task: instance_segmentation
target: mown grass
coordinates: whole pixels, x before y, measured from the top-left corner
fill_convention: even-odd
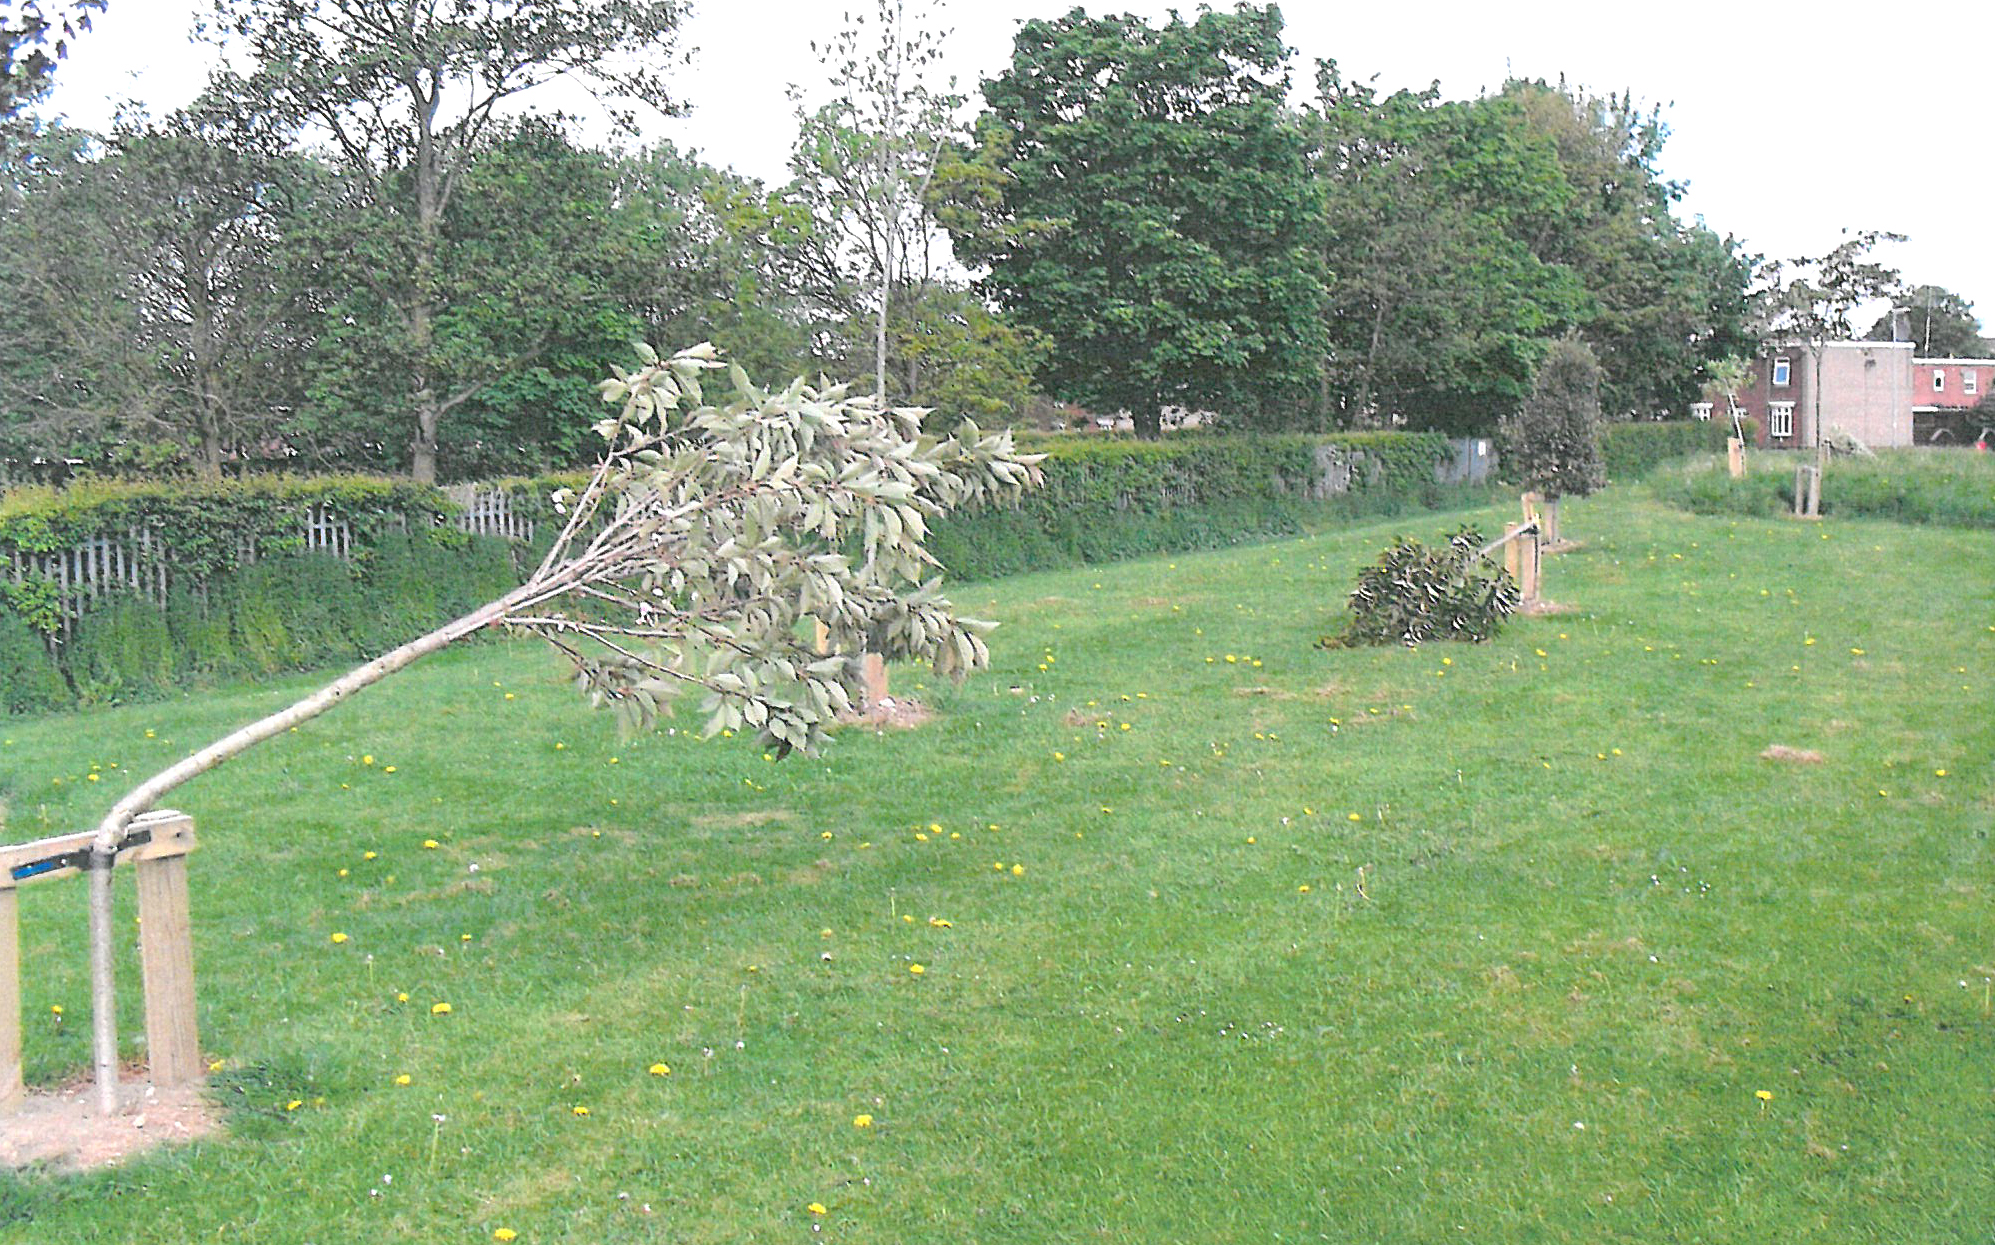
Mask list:
[[[1824,475],[1819,507],[1824,515],[1891,519],[1901,522],[1995,529],[1995,455],[1964,449],[1923,449],[1882,450],[1873,457],[1837,457]],[[1774,451],[1750,454],[1748,475],[1737,480],[1729,477],[1722,459],[1706,457],[1664,469],[1655,480],[1656,491],[1667,500],[1698,513],[1779,516],[1793,513],[1795,466],[1815,463],[1815,453]]]
[[[1431,537],[1460,517],[1430,515],[1274,544],[966,586],[958,599],[1002,620],[994,671],[953,689],[897,674],[939,712],[917,732],[847,735],[823,760],[770,763],[742,740],[617,739],[530,646],[449,653],[183,790],[205,845],[192,861],[202,1025],[231,1132],[112,1174],[0,1182],[0,1238],[41,1241],[483,1241],[504,1226],[526,1241],[1896,1241],[1969,1239],[1995,1218],[1993,977],[1995,536],[1959,530],[1690,517],[1622,491],[1570,506],[1565,525],[1585,545],[1549,563],[1548,592],[1571,612],[1517,622],[1489,646],[1326,652],[1313,648],[1355,572],[1398,528]],[[10,837],[88,824],[130,772],[147,770],[306,686],[295,678],[256,689],[0,727]],[[86,1064],[82,887],[64,882],[24,890],[30,1077],[56,1081]],[[1822,752],[1818,766],[1760,760],[1772,743]],[[141,1027],[128,964],[124,1032]]]

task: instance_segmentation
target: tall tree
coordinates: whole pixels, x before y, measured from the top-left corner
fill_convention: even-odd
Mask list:
[[[1989,350],[1981,335],[1981,324],[1968,299],[1942,287],[1922,283],[1903,294],[1901,306],[1906,313],[1910,339],[1923,357],[1981,357]],[[1888,310],[1875,321],[1865,336],[1868,340],[1889,341],[1894,339],[1893,315]]]
[[[572,464],[587,447],[575,438],[576,417],[593,398],[579,377],[598,373],[643,331],[643,314],[666,281],[677,240],[672,231],[651,229],[647,204],[620,202],[620,163],[605,154],[578,148],[548,119],[528,117],[495,125],[468,160],[436,227],[428,283],[436,311],[428,326],[427,372],[435,386],[434,471],[456,478]],[[395,266],[405,257],[398,219],[373,201],[367,183],[347,176],[336,201],[293,225],[292,256],[322,293],[325,329],[309,359],[310,399],[291,427],[299,443],[341,461],[396,468],[409,461],[393,438],[406,413],[404,387],[410,337]]]
[[[0,394],[6,394],[15,434],[42,452],[67,452],[131,441],[168,447],[210,475],[272,433],[297,400],[296,361],[304,344],[300,292],[286,280],[277,252],[279,223],[312,194],[313,170],[286,151],[290,135],[264,117],[238,112],[212,91],[161,122],[137,119],[121,124],[95,160],[78,147],[68,157],[30,161],[31,176],[8,212],[0,264],[17,299],[0,314]]]
[[[1327,348],[1317,408],[1340,422],[1387,421],[1460,433],[1485,432],[1527,395],[1544,340],[1579,321],[1587,305],[1585,290],[1572,270],[1537,258],[1528,239],[1567,207],[1571,193],[1551,153],[1517,127],[1509,107],[1490,101],[1443,103],[1437,87],[1380,97],[1369,83],[1346,80],[1332,60],[1318,65],[1318,105],[1305,115],[1325,223],[1320,236],[1328,293],[1324,314]]]
[[[964,97],[929,82],[947,32],[935,29],[935,7],[926,0],[875,0],[869,33],[865,14],[849,20],[822,52],[833,98],[814,110],[803,110],[801,89],[791,88],[798,105],[799,134],[790,165],[794,178],[784,197],[807,210],[812,226],[804,259],[822,298],[850,321],[871,320],[875,393],[888,394],[890,331],[897,296],[919,305],[935,277],[938,230],[929,205],[929,190]]]
[[[1602,408],[1611,418],[1652,418],[1680,412],[1698,396],[1708,363],[1751,348],[1746,319],[1751,263],[1735,239],[1719,236],[1699,222],[1685,225],[1673,215],[1685,186],[1662,176],[1658,162],[1669,133],[1658,107],[1643,108],[1628,92],[1598,96],[1566,82],[1511,80],[1490,106],[1507,107],[1523,131],[1550,151],[1570,192],[1563,209],[1534,224],[1533,253],[1578,275],[1589,301],[1578,327],[1597,353],[1602,370]]]
[[[507,110],[550,80],[568,76],[588,81],[614,100],[670,107],[657,65],[667,61],[684,0],[217,0],[209,32],[225,49],[242,51],[256,66],[237,102],[246,111],[268,111],[320,134],[352,189],[351,212],[379,263],[367,278],[394,331],[377,343],[407,399],[409,471],[423,481],[436,477],[439,429],[447,415],[483,386],[531,357],[487,358],[466,369],[451,354],[439,327],[452,314],[474,314],[444,273],[446,218],[474,160]],[[632,120],[627,106],[613,115],[625,125]]]
[[[1311,240],[1317,217],[1302,134],[1285,105],[1288,80],[1279,8],[1244,4],[1230,13],[1204,11],[1191,23],[1175,15],[1159,28],[1132,16],[1096,18],[1077,9],[1060,19],[1025,21],[1015,39],[1011,65],[983,87],[986,109],[978,121],[979,146],[1001,174],[991,212],[951,218],[957,255],[990,271],[980,286],[1021,322],[1047,335],[1052,347],[1041,378],[1055,395],[1102,410],[1128,409],[1141,435],[1157,436],[1165,407],[1205,409],[1248,420],[1310,392],[1322,350],[1320,261]]]

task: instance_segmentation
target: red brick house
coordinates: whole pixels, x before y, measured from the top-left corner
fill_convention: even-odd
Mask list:
[[[1816,348],[1801,344],[1776,348],[1752,361],[1747,381],[1734,396],[1740,413],[1757,423],[1756,443],[1767,448],[1798,448],[1818,445],[1822,432],[1845,432],[1874,447],[1912,445],[1915,369],[1911,342],[1834,341]],[[1723,396],[1693,406],[1693,417],[1729,419]],[[1995,369],[1977,379],[1985,387]]]

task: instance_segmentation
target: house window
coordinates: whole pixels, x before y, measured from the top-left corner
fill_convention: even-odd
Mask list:
[[[1691,414],[1694,419],[1708,422],[1712,417],[1714,404],[1709,402],[1701,402],[1691,404]]]
[[[1962,376],[1962,390],[1964,395],[1975,395],[1978,391],[1978,376],[1976,371],[1972,369],[1963,369]]]
[[[1791,360],[1787,357],[1777,357],[1773,360],[1771,384],[1777,387],[1785,387],[1790,384],[1791,368]]]
[[[1794,403],[1788,402],[1769,403],[1769,422],[1768,431],[1770,437],[1784,439],[1793,437],[1793,422]]]
[[[1935,393],[1944,392],[1945,388],[1945,376],[1943,370],[1935,369],[1932,378],[1932,388]]]

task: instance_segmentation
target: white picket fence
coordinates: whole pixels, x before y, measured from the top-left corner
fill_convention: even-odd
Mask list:
[[[47,552],[8,551],[6,573],[14,584],[36,576],[56,586],[62,619],[61,636],[67,641],[74,620],[95,600],[108,592],[133,591],[163,605],[171,586],[185,581],[172,551],[153,530],[136,526],[119,535],[100,535],[64,549]],[[449,487],[445,493],[463,508],[450,522],[469,534],[532,541],[535,521],[516,512],[505,490],[475,485]],[[355,534],[349,521],[327,506],[312,506],[305,510],[301,527],[304,549],[352,560]],[[247,540],[238,552],[239,563],[250,564],[260,555],[254,540]],[[407,531],[410,517],[398,514],[389,520]],[[199,593],[206,586],[194,581],[186,585]]]

